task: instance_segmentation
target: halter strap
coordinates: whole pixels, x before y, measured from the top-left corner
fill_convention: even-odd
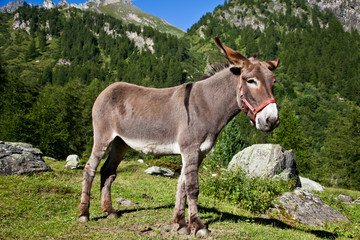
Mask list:
[[[253,114],[253,120],[255,123],[256,114],[262,110],[268,105],[271,103],[276,103],[275,99],[273,98],[267,101],[256,108],[253,107],[246,99],[244,95],[243,90],[241,78],[241,74],[240,76],[240,96],[241,100],[249,109]],[[247,114],[247,112],[243,106],[242,108],[243,112]]]

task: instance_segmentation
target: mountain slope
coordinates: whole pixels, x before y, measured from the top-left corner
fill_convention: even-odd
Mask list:
[[[73,7],[82,10],[90,10],[94,11],[98,13],[103,13],[121,20],[125,23],[130,23],[135,24],[141,26],[146,26],[154,28],[160,31],[160,32],[167,33],[180,37],[184,36],[185,32],[162,19],[147,13],[143,11],[134,5],[131,0],[90,0],[84,3],[77,4],[73,4],[69,5],[66,0],[61,0],[57,6],[63,8]],[[51,0],[44,0],[43,5],[35,5],[29,4],[24,1],[15,1],[11,2],[4,6],[0,7],[0,12],[14,12],[20,7],[24,6],[29,7],[38,7],[48,9],[56,8],[56,4]]]
[[[93,6],[93,8],[105,14],[107,14],[121,20],[138,25],[147,26],[157,29],[162,32],[171,34],[175,35],[179,37],[183,36],[185,33],[184,31],[174,26],[162,19],[147,13],[143,11],[137,7],[129,0],[106,0],[102,3],[97,6]]]

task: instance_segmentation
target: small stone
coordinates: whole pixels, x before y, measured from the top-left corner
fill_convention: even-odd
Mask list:
[[[123,198],[117,198],[114,200],[120,204],[118,205],[125,206],[131,206],[135,204],[130,200]]]
[[[177,231],[179,235],[190,235],[191,232],[189,228],[187,227],[183,227],[181,228]]]
[[[78,169],[79,167],[79,165],[80,159],[78,155],[72,154],[74,155],[69,155],[66,160],[66,163],[65,168],[70,169]]]
[[[337,200],[338,200],[345,203],[351,203],[352,201],[352,200],[351,196],[347,195],[340,194],[337,198]]]
[[[149,168],[144,171],[146,173],[152,175],[160,175],[170,177],[174,177],[174,173],[170,170],[165,168],[162,168],[157,166],[153,166]]]
[[[139,159],[138,162],[140,163],[144,163],[144,160],[143,159]]]
[[[201,229],[196,232],[196,237],[199,238],[207,238],[209,236],[210,232],[208,229]]]

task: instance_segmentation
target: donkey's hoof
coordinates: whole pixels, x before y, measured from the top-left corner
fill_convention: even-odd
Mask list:
[[[186,227],[183,227],[177,230],[177,231],[179,235],[190,235],[191,231],[188,227],[184,226]]]
[[[78,219],[79,222],[84,223],[89,221],[89,216],[80,216]]]
[[[118,217],[117,213],[110,213],[107,217],[107,219],[117,219]]]
[[[209,236],[210,235],[210,231],[208,229],[204,228],[205,229],[199,229],[196,233],[196,237],[199,238],[205,238]]]

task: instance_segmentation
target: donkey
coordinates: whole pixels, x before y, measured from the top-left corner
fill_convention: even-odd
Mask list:
[[[272,61],[261,62],[257,59],[257,55],[247,58],[221,43],[218,37],[215,37],[215,43],[231,64],[227,67],[204,80],[170,88],[158,89],[147,88],[123,82],[114,83],[109,86],[97,97],[92,110],[94,141],[91,155],[84,169],[79,222],[89,221],[90,190],[98,165],[105,154],[109,152],[108,158],[101,169],[101,210],[108,213],[108,218],[117,218],[117,211],[112,207],[111,194],[111,183],[115,180],[117,167],[124,157],[126,150],[130,147],[144,154],[161,155],[172,155],[180,154],[182,158],[182,169],[178,182],[174,214],[173,219],[179,225],[178,232],[182,234],[190,234],[191,229],[195,229],[195,234],[208,235],[209,231],[199,216],[197,203],[199,191],[198,170],[204,155],[212,148],[219,133],[230,120],[242,110],[250,117],[251,124],[261,131],[271,131],[279,125],[279,115],[273,93],[273,88],[275,77],[272,71],[276,69],[279,63],[279,58]],[[189,215],[188,225],[185,218],[186,200],[188,201]]]

